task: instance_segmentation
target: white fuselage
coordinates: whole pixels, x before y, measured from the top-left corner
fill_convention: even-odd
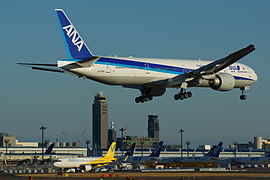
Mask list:
[[[74,158],[64,158],[60,159],[55,162],[54,161],[54,166],[60,168],[77,168],[81,166],[82,165],[84,165],[89,163],[93,161],[95,161],[103,157],[76,157]]]
[[[97,81],[103,83],[112,85],[133,86],[143,86],[155,82],[168,79],[187,72],[191,71],[207,64],[211,63],[211,61],[194,60],[186,60],[164,59],[140,58],[130,58],[108,57],[101,57],[93,63],[81,67],[67,66],[71,63],[74,63],[74,61],[58,61],[58,67],[78,75],[83,76],[89,79]],[[235,88],[238,88],[253,85],[257,80],[257,75],[253,69],[243,64],[238,63],[234,63],[218,73],[227,73],[232,75],[235,79]],[[199,85],[195,86],[202,87],[209,87],[209,83],[205,80],[201,80]]]

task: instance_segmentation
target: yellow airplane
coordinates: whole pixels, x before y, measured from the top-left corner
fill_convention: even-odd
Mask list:
[[[64,158],[56,160],[53,165],[56,167],[63,169],[61,170],[73,169],[82,171],[87,172],[99,167],[105,166],[114,162],[118,159],[114,157],[114,155],[116,147],[116,142],[113,142],[110,147],[106,154],[102,157],[82,157],[68,158]]]

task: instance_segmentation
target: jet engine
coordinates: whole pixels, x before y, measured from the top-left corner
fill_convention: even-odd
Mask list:
[[[235,85],[235,81],[234,77],[230,74],[226,73],[218,73],[220,74],[216,74],[214,78],[210,79],[209,80],[208,82],[210,87],[215,90],[220,91],[228,91],[233,89]]]
[[[92,166],[90,165],[84,165],[80,166],[83,171],[87,172],[91,170],[92,170]]]

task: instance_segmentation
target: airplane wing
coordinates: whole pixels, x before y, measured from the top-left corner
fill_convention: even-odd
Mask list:
[[[171,87],[172,86],[178,86],[182,83],[187,81],[187,79],[194,79],[199,78],[197,79],[203,78],[203,76],[211,75],[216,73],[224,69],[237,61],[250,53],[255,50],[255,49],[254,45],[249,45],[247,47],[233,53],[221,59],[217,60],[199,68],[189,72],[176,76],[167,80],[167,86]]]

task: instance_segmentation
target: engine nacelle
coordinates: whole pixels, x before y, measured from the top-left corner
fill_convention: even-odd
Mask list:
[[[87,172],[91,170],[92,170],[92,166],[90,165],[84,165],[80,166],[83,171]]]
[[[215,90],[220,91],[227,91],[232,90],[235,86],[235,81],[234,77],[230,74],[226,73],[220,73],[215,75],[215,78],[210,79],[208,82],[210,87]]]

